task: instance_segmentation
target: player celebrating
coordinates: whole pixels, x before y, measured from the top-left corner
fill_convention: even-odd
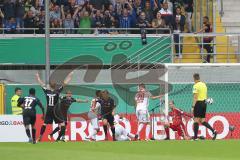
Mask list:
[[[138,128],[136,136],[137,137],[139,138],[139,135],[141,131],[145,124],[146,126],[146,133],[145,140],[147,141],[151,140],[149,138],[151,126],[150,125],[150,116],[148,111],[149,99],[159,99],[163,96],[162,95],[156,96],[152,96],[152,94],[148,91],[146,89],[144,84],[140,84],[138,87],[138,91],[136,95],[135,96],[136,114],[138,121]]]
[[[60,124],[58,123],[62,123],[62,121],[58,119],[54,113],[54,108],[57,104],[59,99],[60,92],[62,91],[64,86],[68,84],[71,80],[73,73],[72,71],[65,79],[62,85],[58,88],[56,82],[50,80],[49,87],[45,86],[45,85],[41,79],[38,73],[36,74],[36,78],[38,82],[41,86],[46,96],[47,102],[47,108],[46,115],[44,120],[44,124],[42,126],[40,131],[40,135],[38,139],[38,141],[41,141],[43,135],[46,129],[46,125],[48,124],[52,124],[54,120],[54,122]],[[59,132],[63,133],[65,129],[65,127],[61,125],[61,131]]]
[[[102,101],[100,97],[101,97],[101,90],[97,90],[96,92],[96,96],[93,100],[92,98],[90,110],[88,114],[88,118],[90,119],[90,122],[93,128],[93,130],[85,139],[90,141],[91,140],[96,140],[96,136],[99,131],[100,131],[98,119],[98,116],[100,112],[101,108],[101,101]]]
[[[112,133],[113,141],[117,140],[115,138],[115,134],[114,117],[114,110],[116,107],[113,99],[109,97],[109,92],[106,90],[102,92],[102,98],[101,111],[101,115],[103,123],[103,125],[105,136],[105,140],[108,140],[108,133],[107,135],[108,128],[108,124],[110,125]]]
[[[128,141],[132,139],[136,138],[136,135],[133,134],[128,132],[120,123],[119,123],[122,119],[123,118],[118,115],[116,115],[114,116],[115,126],[115,135],[116,141]]]
[[[177,106],[174,105],[174,101],[169,101],[169,105],[171,109],[171,112],[169,114],[170,117],[172,117],[172,123],[169,123],[169,122],[165,124],[166,139],[164,140],[169,140],[170,138],[169,132],[169,128],[170,128],[174,131],[177,131],[178,135],[182,137],[186,140],[187,140],[191,139],[187,136],[186,131],[186,129],[184,124],[182,120],[183,116],[192,117],[192,115],[184,112],[181,110],[175,107]]]
[[[59,124],[59,126],[54,129],[52,133],[48,135],[48,139],[51,140],[54,134],[60,130],[60,129],[62,125],[63,130],[61,130],[56,141],[59,141],[62,136],[62,139],[65,143],[65,134],[67,123],[67,116],[68,110],[72,103],[76,102],[79,103],[86,103],[89,101],[87,100],[76,99],[72,97],[72,93],[69,89],[66,93],[66,96],[62,97],[60,97],[60,109],[56,114],[57,118],[63,122]]]
[[[194,115],[194,140],[196,140],[198,139],[198,135],[199,125],[200,124],[204,125],[205,127],[211,130],[213,134],[213,138],[211,139],[215,140],[217,136],[217,132],[210,126],[208,122],[205,121],[207,105],[206,103],[207,95],[207,87],[205,83],[200,81],[200,75],[197,73],[196,72],[193,76],[194,82],[195,83],[193,87],[193,102],[192,107]]]
[[[35,109],[37,105],[41,108],[43,116],[44,118],[44,109],[42,104],[39,99],[35,97],[35,90],[36,89],[32,88],[30,89],[29,90],[29,96],[23,97],[25,98],[20,98],[18,101],[18,106],[22,108],[23,108],[23,120],[26,131],[26,133],[29,139],[29,142],[32,142],[34,145],[36,142],[36,130],[35,126],[36,118],[36,109]],[[32,133],[32,137],[30,134],[30,127],[31,125]]]

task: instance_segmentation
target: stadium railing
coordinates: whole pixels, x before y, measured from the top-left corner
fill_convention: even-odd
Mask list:
[[[225,57],[228,63],[230,60],[236,58],[238,63],[239,62],[240,62],[240,33],[201,33],[197,34],[191,33],[181,33],[179,34],[173,33],[173,35],[179,35],[178,38],[179,43],[172,42],[174,46],[177,45],[179,49],[180,50],[182,46],[185,47],[194,47],[198,46],[200,49],[200,53],[202,60],[204,55],[210,54],[214,57],[214,61],[212,62],[217,62],[220,57],[224,58]],[[213,53],[208,53],[204,52],[203,45],[205,44],[210,44],[214,49],[213,48]],[[183,38],[195,38],[197,42],[193,43],[187,43],[182,41]],[[204,43],[203,40],[205,38],[209,38],[210,36],[213,40],[213,41],[209,43]],[[199,53],[195,52],[194,53],[190,52],[184,52],[184,55],[199,55]],[[221,41],[221,37],[227,37],[227,41]],[[180,60],[181,62],[181,57]]]

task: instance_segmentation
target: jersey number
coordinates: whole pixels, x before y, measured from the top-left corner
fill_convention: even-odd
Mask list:
[[[47,105],[51,106],[54,106],[54,96],[49,96],[49,104]]]
[[[25,104],[25,109],[31,109],[31,105],[33,101],[33,99],[26,99]]]

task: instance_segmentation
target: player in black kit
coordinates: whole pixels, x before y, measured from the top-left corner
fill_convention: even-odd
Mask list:
[[[109,96],[109,92],[106,90],[102,92],[101,110],[101,115],[103,122],[103,126],[105,134],[105,140],[108,140],[107,132],[108,130],[108,124],[110,125],[112,133],[113,141],[115,141],[115,134],[114,117],[114,110],[116,107],[116,106],[113,99],[110,97]]]
[[[62,97],[60,97],[60,103],[59,108],[56,109],[56,114],[55,112],[56,117],[62,121],[62,122],[59,126],[54,129],[52,133],[48,135],[48,139],[51,140],[54,134],[59,131],[61,126],[62,126],[63,130],[61,130],[56,141],[59,141],[62,136],[63,139],[61,140],[65,142],[65,132],[67,124],[67,116],[68,110],[72,103],[76,102],[79,103],[88,103],[88,102],[87,98],[86,100],[76,99],[72,97],[72,93],[69,89],[66,93],[66,96]]]
[[[29,90],[29,96],[27,96],[23,98],[19,98],[18,102],[18,106],[22,108],[23,108],[23,120],[27,136],[28,136],[29,140],[30,143],[31,141],[34,145],[36,142],[36,130],[35,126],[36,118],[36,108],[37,104],[41,109],[44,117],[44,109],[42,104],[39,99],[35,97],[35,90],[36,89],[32,88],[30,89]],[[32,131],[32,135],[31,137],[30,131],[30,127],[31,126]]]
[[[36,77],[36,78],[38,82],[41,86],[46,96],[47,102],[47,108],[46,115],[44,119],[44,123],[41,128],[40,133],[40,135],[37,141],[41,141],[43,135],[46,129],[46,125],[48,124],[52,124],[53,122],[53,121],[58,124],[61,124],[62,122],[62,120],[56,117],[55,113],[54,112],[54,108],[55,108],[57,104],[59,99],[60,93],[63,89],[63,87],[67,85],[71,80],[73,73],[72,71],[65,79],[63,83],[60,87],[57,87],[57,86],[56,82],[52,81],[50,81],[49,86],[50,87],[46,87],[42,80],[41,80],[39,75],[37,72]],[[60,125],[61,130],[64,130],[64,126]]]

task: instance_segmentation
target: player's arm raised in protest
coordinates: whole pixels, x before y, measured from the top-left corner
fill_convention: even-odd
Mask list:
[[[160,95],[156,96],[150,96],[150,98],[154,100],[155,99],[159,99],[163,97],[163,95]]]
[[[79,103],[88,103],[90,101],[87,99],[83,100],[81,99],[76,99],[76,102]]]
[[[65,79],[62,85],[65,86],[68,84],[69,84],[69,83],[71,80],[74,72],[73,71],[69,73]]]
[[[45,84],[41,79],[38,72],[37,74],[36,72],[36,78],[37,82],[42,86],[40,87],[45,87]]]

